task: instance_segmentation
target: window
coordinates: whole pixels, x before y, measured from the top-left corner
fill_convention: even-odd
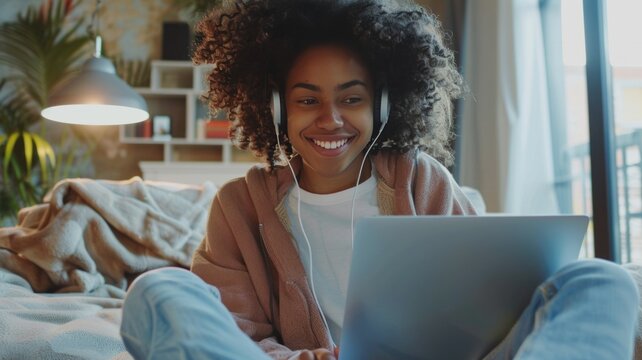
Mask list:
[[[568,214],[583,214],[592,215],[593,209],[591,198],[592,188],[589,143],[589,128],[583,23],[582,14],[582,0],[549,0],[542,3],[544,38],[546,51],[551,126],[556,190],[560,212]],[[594,257],[594,247],[593,232],[589,230],[580,255],[586,257]]]
[[[642,47],[638,46],[639,42],[639,34],[642,34],[642,25],[639,20],[639,15],[642,11],[642,2],[633,0],[609,0],[606,4],[606,30],[609,48],[608,58],[613,80],[613,124],[615,139],[615,157],[618,201],[620,253],[622,262],[638,261],[642,260],[642,179],[641,175],[642,167],[641,157],[642,151]]]
[[[598,256],[626,262],[642,260],[642,47],[632,45],[639,42],[638,36],[642,33],[642,24],[635,17],[642,12],[642,2],[631,0],[609,0],[602,9],[597,6],[603,2],[586,1],[592,7],[586,9],[591,24],[585,28],[584,2],[580,0],[544,0],[542,4],[551,104],[551,112],[557,195],[562,211],[568,213],[585,213],[593,216],[594,229],[591,229],[582,254],[587,257]],[[595,47],[597,35],[606,40],[603,48]],[[592,22],[601,15],[603,20],[603,28]],[[591,172],[596,163],[606,171]],[[585,35],[590,41],[588,48],[598,50],[586,52]],[[587,82],[587,62],[591,70]],[[600,69],[604,69],[603,76],[597,76]],[[591,230],[596,230],[595,242]],[[560,29],[562,34],[561,40],[557,34]]]

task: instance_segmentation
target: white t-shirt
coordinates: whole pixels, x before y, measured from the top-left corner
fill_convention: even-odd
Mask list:
[[[354,187],[336,193],[328,194],[314,194],[301,189],[301,219],[310,243],[312,253],[313,275],[314,288],[321,308],[326,318],[333,340],[338,344],[340,339],[347,294],[348,277],[352,253],[351,220],[352,200],[354,193]],[[299,254],[308,276],[308,281],[311,286],[310,266],[308,246],[301,230],[297,213],[298,192],[296,186],[290,190],[286,203],[287,213],[291,226],[291,230],[296,242]],[[358,193],[355,204],[355,220],[361,217],[380,215],[379,209],[377,205],[376,178],[373,174],[369,179],[362,183],[357,188]]]

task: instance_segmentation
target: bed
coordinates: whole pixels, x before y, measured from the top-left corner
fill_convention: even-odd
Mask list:
[[[208,209],[217,187],[209,182],[193,185],[143,180],[137,177],[125,181],[70,179],[59,182],[49,194],[43,204],[21,210],[17,227],[0,228],[0,359],[131,359],[119,336],[122,303],[128,285],[141,273],[158,267],[171,266],[189,267],[192,253],[203,238]],[[628,268],[642,289],[642,266],[628,264]],[[642,341],[638,336],[636,344],[636,359],[642,359]]]
[[[208,209],[217,187],[208,181],[200,185],[192,185],[147,181],[135,177],[126,181],[114,181],[83,179],[71,179],[62,181],[55,186],[43,204],[21,210],[17,227],[0,228],[0,359],[130,359],[119,336],[122,303],[127,287],[136,276],[151,269],[166,266],[189,267],[192,253],[203,238]]]

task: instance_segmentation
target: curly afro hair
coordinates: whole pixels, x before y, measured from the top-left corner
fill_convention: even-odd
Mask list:
[[[449,145],[451,137],[452,100],[462,94],[462,79],[455,66],[453,53],[446,47],[440,24],[435,16],[417,4],[370,0],[240,0],[214,10],[202,19],[196,30],[203,35],[194,52],[194,60],[196,64],[207,63],[215,65],[208,77],[209,89],[206,98],[212,110],[226,109],[231,123],[230,136],[235,144],[242,149],[250,149],[257,155],[265,158],[272,169],[282,152],[291,157],[293,151],[285,133],[278,134],[283,149],[279,149],[270,109],[271,91],[275,86],[282,87],[290,67],[297,55],[310,46],[327,43],[335,43],[348,46],[361,56],[377,83],[385,82],[388,88],[391,107],[389,120],[378,142],[373,147],[373,152],[383,149],[399,152],[405,152],[417,148],[427,152],[447,165],[453,161]]]

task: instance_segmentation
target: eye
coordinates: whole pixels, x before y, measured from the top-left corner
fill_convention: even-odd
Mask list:
[[[349,104],[354,104],[358,103],[362,101],[362,98],[357,96],[353,96],[346,98],[344,101],[344,103]]]
[[[305,98],[298,100],[297,103],[304,105],[313,105],[318,103],[318,101],[314,98]]]

